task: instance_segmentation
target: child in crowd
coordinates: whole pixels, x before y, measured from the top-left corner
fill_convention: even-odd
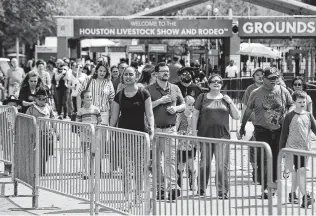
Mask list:
[[[39,148],[41,161],[40,166],[40,175],[42,176],[46,174],[46,163],[48,160],[49,156],[52,156],[54,147],[53,145],[54,141],[54,135],[50,129],[54,129],[55,133],[57,134],[57,128],[53,128],[53,125],[48,124],[44,124],[42,128],[40,128],[40,150]],[[41,87],[36,91],[35,96],[35,104],[34,104],[27,109],[26,114],[33,116],[37,118],[39,117],[48,118],[55,118],[55,115],[52,108],[48,103],[48,94],[47,90],[43,87]],[[57,135],[57,139],[58,139],[58,135]]]
[[[311,129],[315,134],[316,130],[316,122],[312,114],[306,111],[306,100],[307,94],[303,91],[295,91],[292,96],[295,103],[295,110],[288,113],[285,118],[283,125],[282,130],[280,141],[280,148],[291,148],[301,150],[310,151],[311,147],[310,139],[311,137]],[[301,207],[304,208],[310,205],[316,201],[308,194],[306,190],[306,177],[307,157],[303,156],[293,155],[287,155],[285,161],[286,159],[286,168],[292,172],[292,186],[291,193],[289,193],[289,202],[296,204],[298,204],[299,200],[296,194],[298,187],[303,195]],[[292,169],[294,164],[294,170]]]
[[[101,118],[101,114],[100,109],[92,104],[92,93],[88,90],[83,90],[80,95],[83,102],[83,107],[78,110],[77,114],[76,121],[85,123],[89,123],[95,125],[100,124],[102,120]],[[90,149],[91,143],[91,132],[87,131],[80,131],[80,137],[81,147],[83,151],[84,156],[83,159],[83,168],[84,170],[83,179],[88,179],[87,170],[87,163],[88,159],[87,150]]]
[[[20,87],[19,83],[18,82],[14,82],[12,85],[13,89],[12,87],[12,93],[17,99],[19,97]]]
[[[181,188],[182,182],[182,175],[185,168],[187,165],[187,169],[189,176],[189,182],[190,190],[195,191],[196,187],[196,171],[198,168],[195,159],[197,149],[190,141],[186,140],[179,140],[179,149],[177,153],[178,163],[178,184]],[[179,135],[192,135],[191,123],[193,112],[193,105],[195,101],[193,97],[189,95],[185,97],[186,106],[185,111],[177,115],[176,127]]]

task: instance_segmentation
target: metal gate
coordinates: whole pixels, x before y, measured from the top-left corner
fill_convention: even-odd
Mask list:
[[[153,167],[152,190],[151,197],[153,200],[153,214],[156,215],[228,215],[272,215],[272,155],[270,147],[267,143],[259,142],[250,142],[231,140],[186,136],[159,133],[155,135],[153,146]],[[249,148],[254,148],[254,172],[250,166],[248,160]],[[257,180],[266,186],[267,193],[264,197],[264,188],[252,181],[252,173]],[[212,160],[214,154],[215,161]]]

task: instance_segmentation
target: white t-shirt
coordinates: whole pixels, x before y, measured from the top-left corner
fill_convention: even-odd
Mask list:
[[[230,66],[229,64],[226,68],[225,73],[227,73],[227,77],[236,77],[236,74],[238,74],[238,69],[236,65]]]
[[[81,87],[81,86],[87,77],[87,75],[83,73],[81,73],[79,77],[76,77],[72,74],[71,73],[70,80],[72,89],[71,93],[71,97],[77,97],[78,95],[79,90]]]

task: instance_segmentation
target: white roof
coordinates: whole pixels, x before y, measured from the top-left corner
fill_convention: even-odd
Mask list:
[[[5,61],[9,62],[11,60],[7,58],[0,58],[0,61]]]
[[[111,40],[107,39],[84,39],[82,40],[81,41],[81,46],[82,48],[87,47],[102,47],[115,46],[119,45],[117,43]]]

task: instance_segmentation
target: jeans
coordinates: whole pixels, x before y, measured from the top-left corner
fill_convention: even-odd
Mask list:
[[[216,163],[216,175],[215,179],[216,187],[218,192],[227,193],[229,188],[228,181],[228,174],[229,156],[230,152],[229,151],[229,145],[227,144],[219,143],[217,144],[201,144],[201,157],[199,177],[199,190],[206,190],[210,176],[211,161],[212,161],[213,154],[215,155]]]
[[[281,128],[276,130],[269,130],[260,126],[255,126],[254,134],[256,141],[261,142],[265,142],[270,146],[272,153],[272,158],[273,181],[274,183],[277,179],[277,161],[279,150],[279,144],[281,132]],[[264,189],[267,189],[267,157],[265,151],[264,154],[264,164],[261,163],[261,153],[260,148],[258,148],[257,155],[258,175],[259,175],[258,180],[260,184],[264,186]],[[264,174],[264,179],[263,177],[264,182],[262,182],[262,175],[260,174]],[[262,165],[264,169],[263,171],[262,169]]]
[[[76,114],[77,110],[77,97],[72,97],[72,100],[73,112],[75,112]]]
[[[166,186],[166,183],[168,187],[167,190],[178,189],[180,189],[177,184],[177,165],[176,156],[177,152],[176,145],[176,140],[174,139],[163,138],[159,138],[156,143],[156,156],[157,162],[156,160],[157,172],[157,187],[158,191],[160,190],[164,191]],[[155,128],[155,132],[158,132],[172,134],[177,134],[176,128],[175,126],[173,127],[161,129],[159,128]],[[162,166],[162,162],[161,157],[163,153],[164,159],[164,169],[161,169]],[[155,165],[155,160],[154,163]]]
[[[62,115],[61,114],[63,110],[63,117],[66,118],[68,113],[68,103],[69,93],[69,89],[65,89],[61,88],[63,89],[56,89],[56,94],[55,92],[57,104],[56,105],[58,115]]]

